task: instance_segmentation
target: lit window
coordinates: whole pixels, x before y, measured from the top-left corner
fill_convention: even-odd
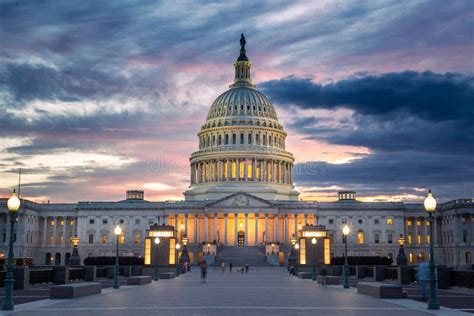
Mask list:
[[[408,244],[410,244],[411,245],[413,241],[412,239],[413,239],[412,235],[410,233],[408,236]]]
[[[53,219],[51,222],[51,226],[54,226],[55,225],[55,221]]]
[[[245,166],[245,162],[240,162],[239,165],[239,178],[243,179],[244,177]]]
[[[237,177],[237,168],[236,163],[237,162],[233,161],[231,167],[231,178],[234,179]]]
[[[422,225],[422,221],[421,220],[417,220],[417,226],[421,226]]]
[[[108,241],[108,234],[102,234],[101,237],[101,242],[102,244],[106,244]]]
[[[409,253],[409,263],[414,263],[414,254],[413,253]]]
[[[71,226],[75,225],[74,224],[74,220],[71,220],[70,223]]]
[[[420,234],[418,234],[417,237],[417,243],[420,244],[422,243],[422,238]]]
[[[392,225],[393,223],[393,219],[392,218],[388,218],[386,221],[387,226],[388,225]]]
[[[428,234],[426,237],[427,244],[429,245],[430,243],[430,237]]]
[[[120,244],[124,244],[125,242],[125,234],[122,230],[122,232],[119,236],[119,242]]]
[[[408,226],[412,226],[412,221],[410,220],[408,220],[407,223]]]
[[[357,234],[357,243],[359,244],[363,244],[364,242],[364,232],[361,230],[359,230]]]
[[[134,237],[134,243],[136,244],[140,244],[141,242],[141,233],[136,233]]]
[[[60,223],[61,226],[64,226],[64,222],[65,224],[64,220],[61,220]]]
[[[423,262],[425,258],[425,256],[423,252],[420,252],[418,256],[418,260],[419,262]]]
[[[247,177],[248,179],[252,179],[253,175],[252,164],[248,164],[247,167]]]

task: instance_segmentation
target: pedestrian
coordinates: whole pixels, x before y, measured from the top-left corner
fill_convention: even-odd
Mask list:
[[[207,270],[207,262],[205,261],[204,260],[201,264],[201,283],[208,283],[206,282]]]
[[[292,266],[291,264],[288,268],[289,275],[291,276],[293,274],[294,270],[293,264]]]
[[[248,273],[249,269],[249,264],[245,264],[245,272]]]
[[[223,260],[222,259],[221,264],[222,273],[225,273],[225,261]]]
[[[229,262],[229,272],[232,273],[233,263],[231,262]]]
[[[321,282],[320,283],[321,287],[327,288],[325,287],[327,287],[326,283],[327,273],[325,267],[321,267],[319,275],[321,277],[319,278]]]
[[[427,262],[422,262],[419,266],[418,268],[417,277],[419,285],[420,299],[423,301],[425,301],[427,297],[427,284],[429,272],[429,266]]]

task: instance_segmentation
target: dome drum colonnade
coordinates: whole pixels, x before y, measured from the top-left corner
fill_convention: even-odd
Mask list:
[[[191,185],[189,190],[185,192],[186,200],[213,199],[220,198],[230,193],[236,192],[236,183],[239,183],[238,190],[247,192],[268,199],[297,200],[298,195],[293,186],[293,168],[294,156],[289,152],[285,151],[285,139],[287,135],[282,126],[278,121],[276,112],[272,104],[262,93],[257,90],[251,80],[250,73],[251,63],[246,55],[245,46],[245,39],[242,35],[240,55],[234,64],[235,70],[235,76],[233,84],[213,102],[206,120],[198,134],[199,140],[199,151],[193,153],[190,159],[191,165]]]

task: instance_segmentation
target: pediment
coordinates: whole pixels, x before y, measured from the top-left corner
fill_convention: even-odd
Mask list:
[[[242,192],[238,192],[240,193],[235,193],[213,202],[209,203],[206,207],[221,208],[229,208],[227,207],[236,208],[253,208],[272,207],[273,205],[272,203],[266,200],[250,194]]]

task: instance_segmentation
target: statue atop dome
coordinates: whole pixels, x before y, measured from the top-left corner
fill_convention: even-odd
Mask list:
[[[238,61],[249,61],[247,56],[246,55],[246,48],[245,50],[246,41],[245,37],[243,33],[241,33],[240,42],[241,49],[240,50],[240,54],[237,60]]]

